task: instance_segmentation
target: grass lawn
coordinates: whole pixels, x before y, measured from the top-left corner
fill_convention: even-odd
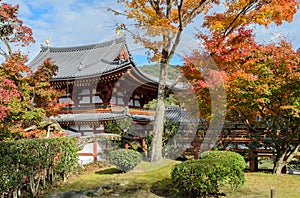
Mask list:
[[[257,197],[263,197],[270,198],[270,189],[273,188],[276,190],[276,198],[293,198],[300,197],[300,177],[295,175],[283,175],[279,176],[268,173],[245,173],[246,182],[242,188],[231,193],[229,188],[224,190],[226,197],[244,197],[248,196],[248,197],[252,196],[257,195]]]
[[[87,173],[76,177],[72,177],[69,181],[61,186],[54,189],[48,194],[54,194],[60,192],[64,192],[72,190],[89,190],[94,189],[99,186],[104,187],[109,186],[111,190],[108,194],[100,197],[112,197],[113,195],[121,197],[176,197],[176,190],[172,188],[172,184],[170,175],[172,168],[176,163],[181,163],[176,161],[167,160],[159,164],[151,164],[148,162],[143,162],[136,167],[133,171],[126,173],[122,173],[117,169],[113,167],[108,167],[92,169]],[[264,173],[245,173],[246,182],[241,189],[233,191],[226,187],[221,191],[227,195],[223,197],[270,197],[270,189],[272,188],[276,189],[277,198],[291,198],[300,197],[300,177],[293,175],[284,175],[280,176]]]

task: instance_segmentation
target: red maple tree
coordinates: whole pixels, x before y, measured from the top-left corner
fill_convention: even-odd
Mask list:
[[[36,71],[32,71],[26,64],[28,60],[26,55],[22,54],[20,50],[14,51],[11,46],[15,45],[19,47],[27,45],[34,42],[31,29],[23,24],[22,20],[18,18],[18,5],[13,6],[5,3],[1,3],[0,10],[0,40],[2,41],[4,48],[0,47],[0,53],[5,59],[0,66],[0,84],[2,85],[0,89],[0,140],[11,139],[16,139],[24,137],[39,137],[46,133],[43,128],[39,128],[41,122],[48,116],[55,116],[64,104],[60,104],[58,100],[61,95],[59,91],[54,89],[50,84],[50,80],[52,76],[56,75],[58,68],[50,59],[45,60]],[[36,126],[29,132],[27,132],[28,127],[31,127]]]

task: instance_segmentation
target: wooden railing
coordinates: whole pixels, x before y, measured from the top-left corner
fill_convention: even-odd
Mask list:
[[[94,105],[86,105],[84,106],[78,107],[76,108],[71,106],[61,109],[60,114],[69,114],[88,113],[111,113],[109,112],[118,113],[122,113],[126,110],[125,109],[124,107],[112,106]],[[154,116],[155,115],[155,111],[141,108],[129,108],[128,111],[129,114],[140,115]]]

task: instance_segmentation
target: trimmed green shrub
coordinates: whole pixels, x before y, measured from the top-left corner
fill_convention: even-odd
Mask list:
[[[107,158],[110,164],[114,165],[121,170],[125,172],[126,172],[133,169],[136,166],[142,161],[142,155],[138,152],[134,150],[128,149],[117,149],[119,150],[115,150],[109,151]]]
[[[197,160],[189,160],[175,166],[172,172],[172,180],[175,188],[178,189],[179,193],[185,196],[194,197],[204,197],[208,195],[218,195],[220,192],[220,187],[221,187],[227,184],[236,189],[243,185],[245,180],[244,178],[243,169],[247,166],[242,156],[236,153],[228,151],[211,151],[206,153],[205,153]]]

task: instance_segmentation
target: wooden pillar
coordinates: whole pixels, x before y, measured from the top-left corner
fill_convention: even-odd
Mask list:
[[[92,126],[93,132],[93,134],[96,134],[97,133],[96,128],[96,126]]]
[[[76,90],[75,90],[72,95],[73,95],[74,99],[73,97],[74,107],[74,109],[77,110],[78,109],[79,101],[78,91]]]
[[[98,155],[97,151],[98,149],[97,148],[97,144],[98,146],[97,142],[94,142],[93,145],[93,160],[94,162],[97,161],[97,153]]]
[[[142,138],[141,141],[142,150],[144,154],[145,158],[147,155],[147,145],[144,138]]]
[[[89,89],[89,101],[90,99],[89,104],[90,107],[88,108],[93,108],[96,106],[92,107],[93,103],[93,86],[90,86]]]
[[[250,172],[257,172],[258,170],[258,163],[257,152],[253,151],[253,149],[250,149],[249,154],[249,159],[250,157],[249,164]]]
[[[73,85],[69,82],[67,80],[66,84],[66,88],[65,86],[66,92],[66,96],[72,100],[74,103],[73,89]],[[72,113],[72,108],[73,108],[72,106],[74,105],[75,108],[75,102],[73,105],[68,105],[67,109],[68,111],[66,112],[71,113]]]
[[[110,103],[111,98],[112,94],[112,90],[109,89],[109,86],[100,87],[103,89],[99,92],[99,95],[102,100],[104,107],[107,107]]]
[[[84,132],[82,131],[81,130],[81,125],[77,125],[78,129],[78,132],[82,133],[81,134],[81,136],[84,136]]]
[[[258,169],[258,152],[255,152],[254,154],[255,156],[254,160],[255,158],[255,170],[257,173]]]

